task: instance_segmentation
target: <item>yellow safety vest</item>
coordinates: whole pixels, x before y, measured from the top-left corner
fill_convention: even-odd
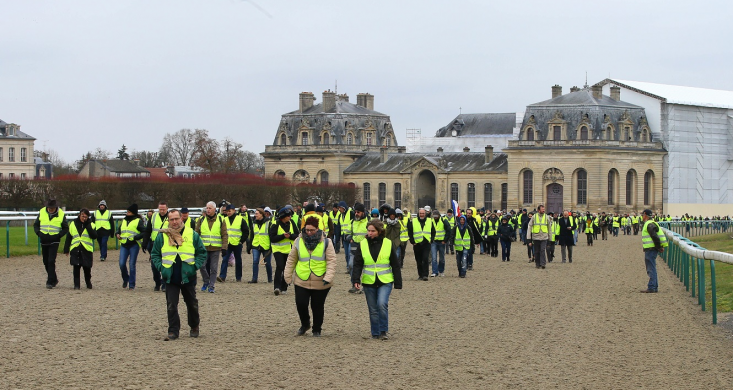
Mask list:
[[[497,235],[498,226],[499,224],[499,220],[497,219],[493,224],[490,220],[488,221],[487,222],[487,232],[489,236]]]
[[[548,225],[547,216],[546,214],[542,214],[542,216],[541,221],[538,217],[541,215],[539,214],[535,214],[533,223],[532,234],[537,234],[541,232],[544,233],[548,233]]]
[[[40,228],[40,232],[47,235],[60,234],[62,230],[62,224],[65,219],[64,212],[58,207],[57,210],[58,216],[52,220],[49,218],[49,214],[44,206],[40,211],[39,216]]]
[[[244,219],[239,215],[235,215],[233,223],[232,221],[231,223],[229,217],[224,217],[227,228],[228,237],[228,241],[229,245],[237,246],[241,243],[242,239],[242,224],[244,223]]]
[[[585,233],[587,234],[589,233],[593,233],[594,229],[593,228],[593,222],[591,221],[587,221],[585,229]]]
[[[450,226],[450,228],[452,231],[454,227],[455,229],[456,220],[455,222],[455,217],[447,218],[446,216],[446,219],[448,222]]]
[[[95,218],[95,223],[94,223],[96,227],[95,230],[101,229],[104,228],[104,229],[111,230],[111,225],[109,221],[109,210],[105,210],[104,214],[98,209],[96,209],[94,214]]]
[[[352,221],[352,225],[350,229],[352,236],[352,240],[357,244],[364,240],[366,236],[367,232],[367,225],[368,221],[366,217],[365,217],[358,221]]]
[[[329,227],[329,217],[327,213],[324,213],[324,214],[320,216],[322,225],[322,230],[327,237],[330,232]]]
[[[458,227],[456,230],[456,235],[454,239],[454,247],[455,251],[461,251],[465,249],[469,249],[471,241],[470,238],[469,225],[464,229],[464,233],[462,236]]]
[[[618,217],[613,217],[613,227],[620,227],[620,218]]]
[[[436,232],[435,239],[437,241],[441,241],[445,240],[446,232],[442,217],[441,219],[440,217],[437,223],[433,220],[434,225],[435,223],[435,228]]]
[[[421,242],[425,240],[429,243],[431,242],[431,238],[432,218],[426,218],[425,222],[424,227],[420,226],[418,217],[412,220],[413,233],[413,237],[416,244]]]
[[[77,247],[81,244],[84,248],[90,252],[93,252],[93,241],[90,237],[87,230],[83,228],[83,232],[80,236],[74,222],[69,224],[69,233],[72,239],[71,243],[70,250],[72,250]],[[95,230],[95,225],[96,224],[92,223],[92,229]]]
[[[407,227],[407,222],[408,221],[403,218],[399,220],[399,222],[401,227],[400,232],[400,240],[401,242],[405,242],[409,241],[409,233]]]
[[[370,285],[375,283],[377,278],[383,283],[391,283],[394,281],[394,277],[390,263],[390,257],[392,249],[392,241],[384,238],[376,262],[373,258],[369,250],[368,240],[363,240],[360,245],[361,252],[364,262],[364,266],[361,278],[361,283]]]
[[[309,253],[302,238],[298,238],[298,253],[299,257],[295,271],[298,277],[304,281],[309,279],[311,272],[317,276],[323,276],[327,269],[325,253],[325,241],[319,243],[313,251],[312,253]]]
[[[216,216],[215,221],[210,229],[206,215],[200,217],[200,222],[201,226],[200,228],[201,232],[200,236],[204,246],[222,246],[221,232],[222,218],[221,216]]]
[[[151,236],[151,240],[154,242],[160,230],[168,228],[168,224],[167,213],[164,221],[162,221],[162,218],[158,212],[153,214],[151,219],[152,229]]]
[[[340,224],[341,228],[341,234],[344,235],[348,235],[352,233],[352,229],[351,224],[352,226],[351,213],[352,208],[350,208],[345,211],[341,216]]]
[[[271,242],[272,250],[275,253],[280,253],[287,254],[291,251],[292,245],[294,240],[290,238],[285,238],[278,242]],[[283,235],[286,233],[290,233],[292,238],[293,229],[292,228],[292,223],[288,221],[288,229],[286,232],[279,223],[278,228],[277,235]]]
[[[259,228],[256,222],[253,224],[254,236],[252,243],[252,246],[256,248],[261,246],[263,250],[267,251],[270,247],[269,231],[270,221],[261,224]]]
[[[554,220],[553,221],[552,234],[551,241],[555,241],[557,236],[561,235],[560,234],[560,226],[558,222]]]
[[[123,244],[130,241],[134,241],[140,246],[142,246],[140,240],[134,240],[134,236],[140,233],[138,229],[139,220],[136,218],[131,221],[131,224],[128,225],[128,221],[124,218],[120,230],[120,239]]]
[[[182,261],[190,265],[195,264],[195,248],[193,242],[194,238],[193,229],[184,229],[182,233],[182,244],[177,247],[169,244],[169,238],[167,234],[163,233],[163,244],[161,248],[161,252],[162,266],[170,269],[175,262],[178,255]]]
[[[653,241],[647,229],[648,225],[652,223],[656,224],[658,228],[658,235],[660,243],[663,248],[668,246],[667,238],[663,230],[659,226],[657,222],[651,220],[647,220],[643,227],[642,234],[642,245],[644,249],[649,248],[654,248],[655,246]]]

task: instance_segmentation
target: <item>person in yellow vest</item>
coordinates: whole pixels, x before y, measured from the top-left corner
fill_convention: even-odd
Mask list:
[[[498,240],[499,242],[498,230],[500,223],[499,217],[493,211],[485,221],[484,226],[484,238],[486,242],[486,253],[492,257],[498,257]]]
[[[474,247],[473,231],[467,222],[468,218],[464,215],[460,215],[455,219],[457,220],[456,225],[452,234],[454,238],[454,246],[456,253],[456,260],[460,279],[466,277],[468,263],[468,258]]]
[[[354,211],[348,207],[346,201],[341,201],[338,203],[339,209],[339,227],[341,240],[341,244],[345,252],[346,270],[350,275],[350,259],[351,253],[350,249],[351,231],[351,225],[354,218]]]
[[[377,219],[373,219],[367,223],[367,236],[360,244],[360,250],[355,254],[354,263],[354,270],[351,281],[356,289],[363,289],[368,308],[370,322],[371,338],[385,340],[389,339],[388,309],[389,299],[392,289],[402,289],[402,279],[399,258],[396,253],[393,241],[385,237],[384,223]]]
[[[332,207],[332,211],[328,212],[329,218],[333,225],[332,241],[334,244],[335,253],[337,254],[340,253],[341,240],[340,223],[340,219],[341,217],[338,203],[333,203]]]
[[[663,252],[668,245],[666,236],[664,232],[656,222],[652,220],[653,211],[647,209],[642,212],[642,219],[644,223],[642,230],[642,245],[644,253],[646,271],[649,278],[648,286],[646,290],[641,290],[642,293],[658,293],[658,281],[656,267],[656,257]]]
[[[244,244],[246,247],[247,254],[251,254],[251,245],[253,236],[252,223],[252,219],[249,213],[249,211],[246,205],[242,204],[239,210],[239,215],[243,217],[244,223],[248,226],[249,232],[249,236],[244,239]]]
[[[537,208],[537,213],[530,220],[528,226],[527,239],[531,241],[530,245],[532,245],[534,252],[534,256],[536,268],[546,269],[546,258],[547,242],[550,238],[550,231],[552,224],[552,217],[546,214],[544,205],[539,205]]]
[[[264,261],[268,279],[268,283],[272,282],[272,272],[271,257],[272,253],[269,235],[270,219],[266,217],[266,214],[263,208],[257,208],[255,211],[252,228],[253,230],[252,251],[253,255],[252,272],[252,279],[246,283],[258,283],[259,266],[260,258]]]
[[[430,262],[431,243],[434,241],[436,233],[435,227],[432,219],[427,217],[427,212],[425,208],[420,208],[418,212],[417,218],[413,218],[411,222],[407,225],[408,229],[409,240],[413,247],[418,273],[418,280],[428,281]]]
[[[618,237],[619,227],[620,229],[621,223],[620,224],[621,217],[616,212],[612,218],[612,227],[613,235],[614,237]]]
[[[292,248],[292,244],[297,236],[301,233],[297,225],[292,219],[294,213],[292,207],[287,206],[278,211],[278,221],[271,223],[269,230],[269,237],[276,266],[273,286],[275,295],[286,294],[289,285],[285,282],[284,273],[288,255]]]
[[[404,266],[404,259],[406,250],[406,246],[409,241],[409,236],[407,226],[410,220],[409,218],[405,216],[401,209],[397,208],[395,211],[400,227],[400,247],[398,252],[398,256],[400,260],[400,267],[403,268]]]
[[[334,282],[337,261],[332,242],[323,234],[317,217],[311,216],[306,219],[300,236],[296,238],[288,255],[284,273],[285,284],[295,284],[295,301],[301,324],[295,335],[302,336],[311,328],[309,304],[313,315],[312,333],[313,337],[320,337],[324,320],[325,300]]]
[[[90,212],[86,209],[81,209],[78,217],[69,224],[69,230],[64,247],[63,253],[69,257],[70,263],[73,267],[74,290],[80,290],[80,277],[81,269],[84,269],[84,276],[87,289],[92,289],[91,276],[91,270],[93,263],[93,243],[97,236],[95,225],[90,219]]]
[[[450,226],[450,230],[452,233],[455,227],[456,220],[452,209],[448,209],[445,214],[445,218],[448,222]],[[446,241],[445,250],[445,254],[448,254],[450,251],[450,254],[455,254],[455,250],[453,244],[453,238],[451,237],[450,241]]]
[[[149,219],[145,231],[145,237],[142,243],[142,251],[150,253],[153,244],[160,230],[168,227],[168,207],[166,201],[160,201],[158,205],[158,212],[152,214]],[[161,291],[165,292],[166,286],[161,277],[160,273],[153,265],[151,260],[151,268],[155,285],[154,291]]]
[[[56,271],[56,259],[61,238],[68,233],[69,229],[68,222],[66,221],[64,212],[58,208],[58,204],[56,199],[49,199],[45,207],[41,209],[33,225],[34,231],[39,238],[41,245],[43,263],[47,274],[46,288],[50,289],[57,286],[58,282]]]
[[[196,222],[194,218],[190,218],[189,213],[190,215],[188,207],[184,207],[179,210],[181,214],[182,218],[182,221],[183,225],[194,230],[196,226]]]
[[[633,231],[633,235],[638,235],[639,231],[639,228],[641,217],[639,216],[635,213],[633,213],[631,217],[632,227]]]
[[[559,227],[558,242],[561,246],[562,263],[566,263],[567,259],[572,264],[573,254],[573,246],[576,244],[573,236],[573,231],[577,229],[576,221],[575,220],[569,211],[564,211],[562,216],[558,222]]]
[[[592,216],[593,215],[587,214],[586,217],[585,223],[585,227],[584,231],[587,237],[587,246],[593,246],[594,223],[594,220]]]
[[[249,227],[242,216],[238,214],[236,208],[230,204],[226,206],[227,216],[223,217],[226,226],[228,241],[227,249],[221,253],[223,253],[220,272],[217,281],[222,282],[226,282],[227,273],[229,264],[228,260],[233,254],[235,261],[235,280],[240,283],[242,279],[242,251],[244,242],[249,235]]]
[[[205,265],[200,268],[202,279],[202,286],[201,291],[215,292],[215,284],[218,275],[220,255],[226,252],[229,244],[227,228],[223,217],[217,213],[217,205],[212,201],[207,203],[204,214],[198,218],[196,225],[196,233],[198,233],[207,251],[207,259]]]
[[[168,227],[159,230],[151,251],[151,261],[161,274],[167,286],[166,295],[168,324],[168,332],[166,340],[174,340],[179,337],[180,325],[180,318],[178,312],[179,296],[183,296],[187,309],[188,324],[190,328],[190,337],[199,337],[200,325],[199,307],[196,295],[197,271],[203,266],[207,259],[207,251],[199,235],[193,230],[183,225],[180,212],[173,208],[168,215]]]
[[[127,208],[126,215],[123,219],[118,227],[116,234],[120,243],[119,262],[119,266],[123,282],[122,289],[128,288],[133,291],[136,286],[136,264],[142,241],[145,236],[145,226],[142,217],[138,214],[138,204],[133,204]],[[160,291],[160,276],[159,277],[154,291]],[[128,270],[128,259],[129,261],[129,273]],[[160,275],[157,268],[155,271]]]
[[[399,220],[395,209],[391,208],[385,213],[384,218],[385,237],[391,241],[394,249],[399,259],[401,247],[402,225]],[[406,228],[405,233],[406,235]]]
[[[483,241],[482,232],[479,226],[477,218],[477,213],[475,207],[465,209],[466,221],[467,223],[472,230],[471,230],[474,240],[474,245],[478,245]],[[467,256],[467,270],[473,270],[473,264],[474,260],[475,248],[471,248],[471,249]]]
[[[429,277],[444,277],[445,265],[445,243],[450,241],[452,232],[449,222],[444,218],[443,218],[438,210],[433,210],[432,215],[432,223],[435,229],[435,237],[431,244],[432,272]]]
[[[555,218],[555,215],[552,211],[546,214],[553,218],[552,219],[551,231],[550,238],[547,244],[547,262],[553,262],[554,258],[556,244],[559,234],[560,229],[559,228],[559,224],[558,219]]]
[[[91,223],[95,224],[96,234],[100,249],[100,261],[104,262],[107,257],[107,245],[109,237],[113,234],[115,225],[114,224],[112,213],[107,208],[107,204],[105,200],[101,200],[99,203],[98,208],[91,217]]]
[[[323,224],[324,232],[329,239],[334,240],[333,233],[334,229],[333,227],[333,223],[330,218],[323,205],[318,205],[320,206],[316,206],[316,213],[321,219]]]
[[[353,259],[355,255],[355,252],[359,250],[359,244],[365,239],[367,231],[367,223],[369,219],[366,214],[366,209],[364,205],[360,203],[355,203],[354,208],[354,217],[351,222],[350,231],[351,231],[350,238],[350,251],[351,251],[348,268],[348,273],[351,274],[353,267]],[[348,292],[360,294],[362,290],[356,289],[352,284]]]

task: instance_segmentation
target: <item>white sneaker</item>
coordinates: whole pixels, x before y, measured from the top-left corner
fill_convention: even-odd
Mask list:
[[[431,277],[435,277],[438,275],[435,273],[433,273],[429,276]]]
[[[438,277],[439,275],[439,277],[443,277],[446,275],[443,273],[439,273]]]
[[[276,289],[278,288],[274,289],[274,295],[278,296],[278,295],[282,294],[281,293],[280,289]]]

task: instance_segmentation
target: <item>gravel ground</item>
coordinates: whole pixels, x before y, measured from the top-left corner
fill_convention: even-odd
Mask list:
[[[271,284],[217,283],[216,294],[200,293],[201,337],[189,339],[183,302],[179,305],[184,323],[179,341],[163,341],[167,328],[164,294],[154,292],[147,254],[138,265],[138,291],[123,291],[116,261],[94,262],[92,290],[74,291],[68,258],[58,257],[60,286],[50,291],[45,288],[45,273],[38,255],[0,260],[4,294],[0,295],[0,347],[0,388],[48,389],[244,388],[283,389],[368,387],[394,389],[517,388],[581,388],[585,389],[676,388],[730,389],[733,382],[733,341],[726,326],[712,326],[709,312],[703,313],[660,260],[660,294],[638,294],[647,284],[639,236],[624,236],[590,246],[577,246],[573,264],[552,263],[543,271],[527,263],[525,247],[515,244],[511,263],[476,255],[475,268],[466,279],[458,279],[454,257],[447,257],[446,277],[418,281],[412,252],[408,253],[404,270],[404,289],[393,291],[390,304],[390,341],[369,340],[368,314],[364,296],[349,294],[343,262],[326,303],[326,318],[321,338],[293,336],[299,325],[293,295],[273,296]],[[252,268],[245,266],[245,281]]]

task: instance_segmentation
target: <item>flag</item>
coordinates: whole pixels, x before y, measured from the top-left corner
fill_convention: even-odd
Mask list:
[[[457,201],[456,200],[452,200],[452,208],[454,216],[454,217],[458,217],[461,215],[459,206]]]

